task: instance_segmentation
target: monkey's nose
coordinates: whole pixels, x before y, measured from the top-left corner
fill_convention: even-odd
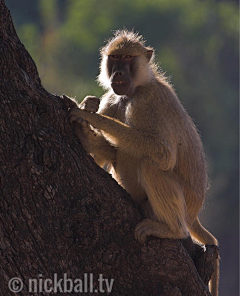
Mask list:
[[[115,76],[123,76],[124,75],[124,71],[120,70],[115,72]]]

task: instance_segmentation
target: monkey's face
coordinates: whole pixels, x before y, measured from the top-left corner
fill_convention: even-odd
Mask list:
[[[133,95],[134,91],[133,83],[132,82],[133,73],[133,68],[135,57],[134,57],[130,55],[109,55],[108,58],[107,64],[108,72],[110,79],[111,86],[114,92],[118,95],[124,95],[129,96]]]

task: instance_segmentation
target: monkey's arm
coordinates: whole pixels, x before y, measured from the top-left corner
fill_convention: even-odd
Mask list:
[[[161,169],[165,170],[169,170],[174,168],[176,163],[176,148],[172,146],[165,140],[158,137],[137,129],[131,127],[115,119],[102,114],[91,113],[75,108],[70,111],[70,119],[72,122],[77,120],[80,118],[84,119],[90,123],[93,127],[98,129],[102,131],[105,136],[105,133],[109,140],[114,146],[127,151],[133,155],[139,157],[143,156],[147,156],[151,158],[156,162],[157,162]]]
[[[102,167],[107,163],[115,164],[116,158],[116,149],[112,146],[106,140],[103,136],[100,131],[92,129],[87,121],[80,119],[74,122],[75,133],[80,140],[83,147],[86,152],[91,154],[98,165]],[[95,113],[99,109],[100,100],[98,97],[92,96],[86,96],[79,106],[80,109]]]

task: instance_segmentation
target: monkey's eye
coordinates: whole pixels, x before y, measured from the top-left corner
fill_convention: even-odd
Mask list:
[[[113,59],[118,59],[120,57],[117,55],[111,55],[109,56]]]
[[[133,57],[130,55],[125,55],[125,58],[129,59]]]

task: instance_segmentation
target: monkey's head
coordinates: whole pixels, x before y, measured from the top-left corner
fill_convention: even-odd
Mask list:
[[[152,61],[153,49],[145,46],[142,36],[139,35],[133,32],[124,30],[120,31],[117,31],[112,39],[101,50],[101,55],[102,59],[100,69],[100,74],[98,78],[99,82],[104,88],[108,89],[112,88],[117,95],[132,96],[134,93],[137,86],[147,83],[153,76],[151,59]]]

